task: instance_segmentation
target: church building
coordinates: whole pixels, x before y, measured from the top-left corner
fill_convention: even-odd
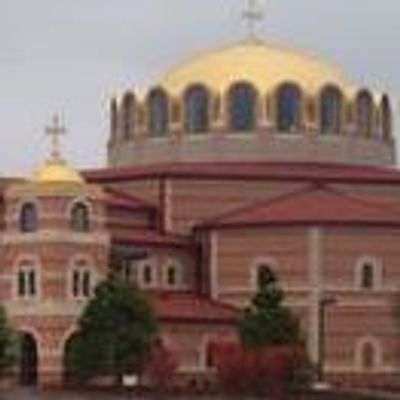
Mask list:
[[[21,335],[21,360],[19,372],[20,383],[59,386],[66,375],[64,357],[83,309],[94,288],[111,268],[121,268],[126,278],[147,292],[161,326],[161,340],[179,359],[179,374],[204,378],[214,371],[208,356],[212,342],[235,339],[237,317],[256,291],[259,272],[266,267],[274,270],[286,294],[286,302],[299,317],[311,361],[317,364],[324,354],[327,380],[342,385],[391,385],[400,379],[400,329],[393,313],[400,283],[400,172],[397,168],[389,95],[356,84],[339,69],[314,56],[252,37],[191,56],[171,69],[144,94],[130,88],[111,101],[107,167],[78,172],[67,163],[55,144],[49,158],[32,176],[25,179],[2,178],[0,188],[0,302],[5,305],[13,326]],[[49,130],[56,142],[62,129],[57,118]]]

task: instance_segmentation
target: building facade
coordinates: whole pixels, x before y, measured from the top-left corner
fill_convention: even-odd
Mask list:
[[[355,85],[338,70],[313,56],[251,39],[201,54],[175,67],[143,97],[129,90],[110,104],[109,165],[104,169],[76,172],[55,154],[31,179],[5,182],[2,186],[1,296],[15,328],[21,333],[22,352],[20,382],[59,386],[65,377],[64,358],[79,316],[94,287],[112,267],[118,266],[127,278],[147,292],[161,325],[161,340],[178,355],[181,375],[207,376],[213,369],[207,353],[213,342],[234,339],[236,319],[257,288],[258,270],[267,266],[276,273],[285,291],[287,302],[300,319],[311,361],[320,361],[321,305],[326,295],[336,300],[326,311],[326,369],[330,380],[343,384],[394,384],[399,379],[400,333],[393,312],[400,285],[400,173],[395,166],[395,146],[389,97]]]

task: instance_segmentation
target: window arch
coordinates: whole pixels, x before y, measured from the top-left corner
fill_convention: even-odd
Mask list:
[[[39,227],[37,206],[33,202],[29,202],[23,204],[20,211],[19,226],[21,232],[28,233],[37,231]]]
[[[118,108],[117,103],[115,99],[114,98],[111,102],[110,107],[110,130],[111,138],[113,139],[117,136],[118,128]]]
[[[155,267],[154,262],[153,260],[146,260],[142,262],[138,265],[139,281],[140,286],[145,287],[155,287],[157,283],[157,279]]]
[[[382,99],[380,109],[381,107],[381,133],[383,138],[387,140],[391,138],[392,132],[392,112],[390,103],[389,99],[387,95],[384,95]]]
[[[380,286],[382,277],[382,268],[380,263],[376,259],[369,257],[364,257],[359,260],[357,264],[356,271],[356,283],[358,288],[364,290],[372,290],[377,288]]]
[[[122,107],[123,111],[122,112],[122,119],[123,137],[127,139],[134,135],[135,127],[135,119],[136,111],[135,98],[132,92],[128,92],[124,97]]]
[[[299,130],[301,121],[301,92],[299,88],[294,84],[287,83],[282,85],[277,92],[277,127],[279,131],[287,133],[295,133]]]
[[[337,88],[333,86],[328,86],[323,89],[321,93],[320,104],[320,114],[321,134],[334,134],[339,133],[341,129],[343,98],[341,91]]]
[[[373,125],[373,117],[374,109],[372,96],[369,91],[363,90],[357,95],[356,104],[356,118],[357,134],[364,137],[369,137],[372,135]]]
[[[206,88],[200,85],[194,85],[189,88],[186,92],[184,97],[185,105],[185,128],[188,133],[200,133],[208,131],[209,127],[209,102],[210,104],[209,94]]]
[[[234,132],[246,132],[254,130],[256,123],[257,94],[255,89],[248,83],[237,83],[230,89],[228,97],[229,129]]]
[[[29,259],[24,259],[19,261],[17,265],[16,276],[16,293],[18,298],[27,299],[32,299],[38,296],[39,292],[39,282],[37,262],[33,260]]]
[[[71,210],[71,217],[70,222],[72,231],[84,233],[85,232],[89,232],[90,228],[90,224],[89,211],[88,206],[81,202],[76,202],[73,206]]]
[[[95,279],[94,274],[89,262],[86,258],[78,258],[72,261],[72,267],[70,270],[70,293],[72,297],[78,299],[82,299],[87,298],[91,296],[93,292],[95,284]]]
[[[381,364],[382,356],[382,350],[380,342],[373,337],[367,337],[357,341],[356,348],[356,362],[359,368],[365,370],[369,370],[373,369],[377,367]]]
[[[181,282],[181,269],[178,263],[170,262],[166,264],[164,271],[164,281],[166,286],[169,287],[177,287]]]
[[[148,99],[148,109],[149,115],[148,126],[149,134],[152,136],[165,136],[168,130],[169,116],[169,103],[168,98],[164,90],[160,89],[155,89],[149,94]]]

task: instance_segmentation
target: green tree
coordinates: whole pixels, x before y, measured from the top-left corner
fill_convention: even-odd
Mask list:
[[[95,291],[95,295],[88,303],[79,321],[79,328],[68,347],[66,358],[67,368],[70,374],[83,381],[96,376],[113,375],[119,383],[123,374],[130,373],[140,373],[144,365],[147,356],[158,335],[157,323],[151,307],[144,294],[139,291],[136,287],[115,276],[111,276],[106,280],[99,284]]]
[[[4,376],[10,369],[15,363],[17,358],[17,352],[16,337],[14,332],[10,326],[8,321],[7,314],[3,306],[0,306],[0,376]]]
[[[263,268],[259,270],[258,283],[258,290],[251,301],[251,305],[245,309],[244,314],[239,323],[239,333],[241,341],[245,347],[252,349],[256,349],[271,345],[282,345],[299,343],[301,339],[298,320],[288,308],[283,306],[284,294],[274,273],[268,268]]]

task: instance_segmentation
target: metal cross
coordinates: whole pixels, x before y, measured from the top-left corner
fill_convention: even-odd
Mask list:
[[[256,0],[247,0],[247,5],[242,15],[242,17],[247,24],[247,30],[248,38],[251,40],[255,39],[257,35],[257,23],[263,19],[264,15],[262,11],[258,5]]]
[[[51,140],[50,156],[52,160],[61,160],[60,144],[60,140],[61,136],[65,135],[66,131],[65,127],[61,123],[59,115],[55,114],[52,119],[52,122],[50,126],[46,127],[46,134],[50,136]]]

